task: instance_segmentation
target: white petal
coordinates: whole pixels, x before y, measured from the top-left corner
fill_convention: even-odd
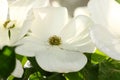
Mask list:
[[[2,20],[2,23],[5,22],[6,18],[7,20],[8,10],[8,4],[7,0],[0,0],[0,23]]]
[[[34,56],[37,50],[38,52],[39,49],[39,45],[38,47],[39,43],[38,41],[40,40],[37,40],[33,37],[28,37],[26,38],[25,38],[17,42],[16,45],[18,45],[16,48],[16,52],[19,54],[27,56]]]
[[[81,16],[83,15],[79,16],[74,19],[72,20],[74,21],[72,21],[65,27],[61,33],[61,35],[63,39],[63,41],[65,45],[62,45],[62,48],[67,49],[73,50],[73,51],[88,52],[93,52],[95,49],[95,47],[90,38],[89,33],[89,28],[91,27],[92,23],[92,21],[86,16]],[[71,47],[66,47],[66,45],[68,45]]]
[[[20,28],[17,27],[17,26],[14,28],[9,31],[11,31],[11,35],[10,39],[12,44],[13,44],[17,41],[25,36],[25,34],[27,34],[30,29],[31,26],[33,21],[34,20],[33,15],[31,11],[30,10],[25,21],[24,22],[22,27]]]
[[[112,0],[90,0],[88,4],[88,8],[90,12],[90,14],[93,20],[98,24],[100,23],[101,24],[106,25],[107,23],[107,19],[108,13],[109,7],[110,9],[109,5]]]
[[[4,26],[0,27],[0,48],[1,48],[6,45],[9,45],[9,41],[8,30],[7,30],[4,28],[2,27]]]
[[[20,27],[21,27],[23,23],[27,16],[28,11],[31,9],[34,3],[33,2],[35,1],[31,0],[17,0],[12,4],[10,5],[9,12],[10,14],[9,15],[11,20],[16,20],[17,22],[17,26]]]
[[[17,42],[16,41],[20,40],[19,39],[20,28],[14,28],[10,30],[10,35],[11,33],[10,40],[11,45],[13,45]]]
[[[41,68],[47,71],[54,72],[66,73],[71,72],[78,71],[84,67],[87,62],[87,60],[86,56],[82,54],[83,53],[69,51],[63,50],[58,47],[53,47],[55,46],[51,47],[41,46],[41,47],[39,51],[36,56],[36,59]]]
[[[96,44],[97,48],[98,48],[106,54],[112,58],[118,60],[120,60],[120,43],[119,38],[117,38],[110,33],[105,27],[99,25],[95,25],[91,30],[91,36],[94,43]]]
[[[36,8],[45,7],[49,4],[49,0],[35,0],[37,1],[34,0],[34,3],[33,7]]]
[[[12,75],[14,75],[16,77],[21,78],[23,74],[24,71],[23,70],[22,65],[19,60],[16,60],[16,65],[15,69],[12,73]]]
[[[108,25],[110,31],[114,34],[119,36],[120,34],[120,26],[119,28],[120,22],[120,18],[117,17],[120,17],[120,5],[116,0],[112,0],[109,7],[108,16],[107,14],[108,18],[108,23],[109,27]]]
[[[15,0],[8,0],[9,5],[13,3]]]
[[[34,14],[36,15],[40,15],[35,17],[37,18],[36,19],[35,24],[34,22],[31,29],[33,33],[37,36],[38,36],[43,39],[47,40],[49,36],[57,35],[63,27],[67,21],[67,19],[68,17],[66,8],[59,7],[59,8],[52,7],[48,7],[46,8],[42,8],[34,10]],[[61,15],[63,16],[60,16]]]
[[[76,9],[74,13],[74,17],[75,16],[81,15],[90,16],[90,14],[87,7],[80,7]]]
[[[119,23],[120,19],[117,17],[120,17],[119,13],[120,15],[120,4],[115,0],[90,0],[89,4],[88,5],[89,10],[91,13],[91,15],[94,21],[98,24],[100,24],[104,26],[109,28],[109,29],[112,33],[112,34],[116,35],[120,35],[120,26],[119,28],[120,22]],[[109,26],[106,26],[107,25]]]
[[[61,32],[61,34],[60,34],[65,42],[70,43],[76,42],[76,41],[81,39],[85,37],[84,36],[87,34],[88,36],[89,32],[89,26],[90,28],[92,24],[93,24],[91,20],[86,16],[81,16],[83,15],[79,16],[74,19],[69,23],[67,23],[69,24],[65,26]]]

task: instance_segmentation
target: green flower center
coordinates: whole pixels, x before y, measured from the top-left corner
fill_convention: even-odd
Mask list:
[[[11,29],[15,27],[15,21],[8,20],[6,21],[5,21],[3,25],[5,27],[3,28],[10,29]]]
[[[55,46],[59,46],[61,43],[62,42],[60,37],[59,37],[55,35],[52,35],[54,36],[50,37],[48,41],[50,45]]]

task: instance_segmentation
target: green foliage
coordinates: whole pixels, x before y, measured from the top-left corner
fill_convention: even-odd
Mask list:
[[[13,47],[11,47],[5,46],[5,48],[4,46],[2,50],[0,50],[0,77],[3,77],[1,78],[6,79],[13,71],[15,67],[15,61],[16,63],[15,59],[16,61],[15,56],[15,52]]]
[[[120,3],[120,0],[115,0],[119,3]]]
[[[30,78],[30,80],[66,80],[65,77],[63,76],[63,74],[60,73],[48,72],[43,70],[43,69],[40,68],[40,66],[37,64],[35,57],[28,57],[28,60],[30,60],[32,67],[34,73],[33,74],[29,75],[30,77],[29,78]],[[29,73],[28,74],[29,74]]]
[[[99,76],[98,71],[99,69],[98,64],[95,64],[91,62],[92,60],[92,56],[93,54],[88,53],[84,54],[87,56],[88,60],[88,62],[84,68],[80,71],[83,76],[83,79],[81,80],[98,80],[98,74]]]
[[[64,74],[67,80],[83,80],[83,75],[79,72],[72,72],[74,73],[70,73]]]
[[[98,50],[96,50],[95,53],[94,52],[91,56],[91,59],[92,63],[96,64],[100,63],[105,60],[109,58],[108,56],[107,56],[102,52]]]
[[[81,70],[77,72],[66,73],[62,73],[48,72],[40,68],[40,67],[36,61],[35,57],[28,57],[16,54],[15,55],[14,48],[12,47],[5,46],[1,51],[0,49],[0,79],[7,80],[8,77],[8,80],[39,80],[120,80],[120,61],[114,60],[110,58],[100,51],[98,50],[95,51],[95,53],[85,53],[86,57],[87,57],[88,61],[84,68]],[[28,59],[31,63],[31,66],[33,67],[28,68],[24,68],[24,73],[22,77],[21,78],[17,78],[13,76],[10,76],[15,67],[15,62],[16,58],[21,61],[22,65],[24,66],[25,63]]]
[[[99,64],[99,80],[120,80],[120,61],[110,60],[112,61],[105,61]]]
[[[36,72],[32,74],[31,74],[29,78],[29,80],[39,80],[41,76],[40,72]]]
[[[23,67],[27,61],[27,57],[17,54],[16,53],[16,57],[22,64]]]

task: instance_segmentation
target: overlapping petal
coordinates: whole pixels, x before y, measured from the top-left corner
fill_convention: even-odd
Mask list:
[[[81,16],[83,15],[79,16],[74,19],[69,23],[67,23],[69,24],[65,26],[61,32],[60,36],[61,35],[63,39],[63,41],[64,41],[66,45],[70,45],[72,49],[75,49],[76,51],[87,52],[93,52],[95,48],[95,47],[91,40],[89,33],[89,29],[92,25],[93,23],[91,19],[86,16]]]
[[[90,31],[92,39],[95,44],[96,44],[97,48],[98,48],[109,56],[114,59],[120,60],[120,40],[113,35],[103,26],[99,25],[96,25],[91,29],[91,33]]]
[[[45,46],[41,46],[41,47],[36,55],[36,59],[41,68],[45,69],[44,70],[52,72],[56,72],[65,73],[78,71],[84,67],[87,62],[87,60],[86,56],[81,53],[69,51],[63,50],[57,47],[51,47]]]
[[[78,71],[84,67],[87,62],[87,58],[86,57],[83,53],[85,52],[84,50],[89,49],[87,50],[89,51],[93,51],[94,46],[92,46],[92,50],[90,49],[89,48],[91,48],[91,45],[88,45],[90,47],[88,48],[87,45],[93,43],[90,41],[89,32],[88,33],[89,28],[92,24],[92,22],[88,17],[84,16],[80,16],[74,19],[69,22],[67,19],[68,19],[66,8],[60,7],[48,7],[46,8],[42,8],[33,10],[34,15],[35,19],[32,25],[31,26],[31,32],[30,36],[28,36],[20,41],[19,40],[19,44],[22,44],[16,48],[16,51],[21,54],[23,51],[23,55],[34,56],[35,56],[37,61],[41,68],[42,68],[47,71],[54,72],[59,72],[63,73]],[[55,35],[61,39],[61,44],[59,45],[50,44],[49,39]],[[82,48],[80,48],[83,46],[84,44],[84,47]],[[79,46],[76,44],[80,44]],[[83,49],[83,48],[87,48],[85,49]],[[87,38],[86,36],[87,34]],[[81,49],[83,50],[81,51]]]
[[[118,18],[120,15],[119,16],[120,12],[120,7],[119,3],[116,2],[118,1],[112,0],[101,0],[103,1],[99,0],[91,0],[88,5],[89,10],[91,13],[91,15],[92,19],[96,22],[94,23],[101,24],[107,27],[106,25],[109,25],[108,29],[114,34],[116,35],[120,35],[120,31],[118,30],[120,30],[119,26],[120,24],[119,20],[120,22],[120,19]]]
[[[36,18],[36,19],[33,24],[31,29],[34,34],[34,35],[39,36],[39,39],[40,37],[42,41],[42,39],[47,40],[48,37],[49,39],[49,36],[57,35],[67,22],[67,17],[68,17],[66,8],[60,7],[58,8],[48,7],[46,8],[42,8],[34,10],[34,14],[38,15]]]
[[[90,11],[92,18],[96,25],[95,24],[91,30],[91,36],[93,41],[99,49],[103,51],[103,52],[109,56],[114,59],[120,60],[120,50],[119,52],[120,43],[119,41],[120,37],[119,39],[120,33],[120,26],[119,28],[120,22],[119,23],[120,19],[118,18],[120,14],[120,7],[119,3],[115,0],[91,0],[88,5],[88,7]]]

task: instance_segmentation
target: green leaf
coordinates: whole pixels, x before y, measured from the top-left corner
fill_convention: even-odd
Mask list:
[[[33,69],[36,71],[34,72],[38,72],[38,71],[42,74],[40,75],[47,76],[51,75],[51,73],[43,70],[38,64],[35,58],[36,57],[28,57],[28,61],[29,60],[31,64]]]
[[[46,79],[44,80],[66,80],[64,76],[62,75],[64,74],[58,73],[54,73],[50,76],[46,77]]]
[[[88,60],[86,66],[79,72],[82,74],[83,78],[82,80],[98,80],[98,71],[99,69],[98,64],[91,63],[91,58],[93,57],[90,57],[94,54],[90,53],[85,53],[86,57],[87,55]]]
[[[92,64],[87,64],[87,66],[83,68],[80,72],[81,72],[82,75],[83,73],[83,77],[84,79],[82,80],[98,80],[98,68],[99,70],[98,65]]]
[[[120,61],[117,61],[114,60],[110,61],[105,61],[100,64],[99,65],[99,80],[120,80]]]
[[[38,72],[34,72],[36,73],[31,74],[29,78],[29,80],[40,80],[40,77],[42,77],[40,73]]]
[[[96,50],[95,53],[94,52],[91,56],[91,59],[92,63],[97,64],[103,61],[108,59],[110,57],[107,56],[102,52],[98,50]]]
[[[2,50],[0,50],[0,76],[3,78],[7,78],[13,71],[15,67],[15,61],[16,63],[15,59],[16,60],[15,56],[15,52],[13,47],[11,47],[5,46],[5,48],[4,46]]]
[[[79,72],[74,72],[70,73],[64,74],[67,80],[83,80],[83,75]]]
[[[116,0],[119,4],[120,4],[120,0]]]
[[[22,64],[23,67],[27,61],[27,57],[17,54],[16,55],[16,59],[17,57],[18,61],[19,59]]]
[[[63,74],[51,72],[48,72],[44,70],[41,68],[40,67],[36,61],[35,57],[28,57],[28,59],[31,63],[33,70],[34,68],[34,73],[38,73],[39,71],[39,74],[38,75],[34,74],[30,75],[30,80],[34,80],[35,77],[35,80],[39,80],[37,79],[42,80],[66,80],[64,76],[63,75]]]

